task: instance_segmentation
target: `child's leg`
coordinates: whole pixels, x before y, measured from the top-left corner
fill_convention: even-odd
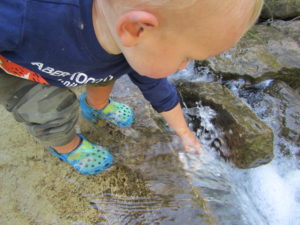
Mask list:
[[[72,165],[75,169],[84,174],[96,174],[106,169],[112,164],[113,158],[111,154],[103,147],[90,143],[83,135],[77,136],[75,132],[75,125],[77,121],[79,113],[78,112],[79,106],[76,95],[72,91],[67,88],[63,88],[44,85],[18,78],[5,74],[0,74],[0,104],[4,105],[8,111],[12,113],[17,121],[25,124],[29,132],[40,141],[43,145],[48,147],[53,154]],[[48,146],[56,146],[54,148]]]
[[[60,146],[65,145],[71,142],[75,139],[76,135],[74,127],[78,118],[78,102],[75,94],[67,88],[61,88],[52,86],[48,86],[36,83],[4,74],[0,74],[0,104],[4,105],[6,109],[12,113],[17,121],[25,124],[29,132],[41,142],[44,146]]]
[[[87,85],[86,90],[86,100],[89,106],[91,106],[93,109],[98,110],[104,108],[109,102],[109,97],[111,92],[113,88],[114,82],[106,86],[101,86],[91,85]]]
[[[80,137],[76,135],[70,142],[65,145],[59,146],[52,146],[58,153],[62,154],[66,154],[71,152],[78,147],[81,141]]]
[[[87,95],[86,98],[87,103],[94,109],[98,110],[104,108],[109,102],[109,97],[113,87],[114,83],[115,82],[111,82],[108,86],[87,85],[86,90]],[[80,139],[77,135],[72,141],[65,145],[61,146],[54,146],[55,150],[58,152],[63,154],[68,153],[73,150],[78,146],[80,142]]]

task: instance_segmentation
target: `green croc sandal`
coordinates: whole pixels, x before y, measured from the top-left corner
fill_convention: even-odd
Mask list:
[[[86,102],[86,93],[83,93],[80,98],[80,106],[82,111],[82,115],[87,119],[95,123],[101,118],[102,118],[114,124],[119,127],[127,127],[131,126],[134,120],[134,114],[131,108],[128,106],[124,104],[111,100],[107,106],[100,110],[95,110],[89,106]]]
[[[77,148],[71,152],[66,154],[61,154],[57,153],[54,149],[50,147],[50,152],[57,157],[64,161],[68,163],[74,168],[81,173],[87,175],[92,175],[97,174],[103,171],[111,166],[113,161],[113,156],[103,147],[90,143],[83,135],[79,134],[79,136],[82,140],[81,144]]]

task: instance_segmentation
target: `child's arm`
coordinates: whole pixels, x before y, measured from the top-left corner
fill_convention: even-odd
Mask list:
[[[201,144],[200,143],[193,132],[189,129],[183,115],[182,109],[179,103],[174,108],[166,112],[162,112],[161,115],[162,115],[169,125],[176,133],[181,139],[184,146],[185,151],[192,151],[198,154],[200,153]]]
[[[129,74],[130,79],[139,87],[143,94],[146,99],[150,102],[154,109],[162,115],[169,125],[176,133],[181,139],[183,143],[184,147],[186,151],[190,151],[194,150],[196,153],[201,148],[201,144],[192,131],[188,127],[184,118],[183,114],[178,98],[176,89],[173,85],[168,82],[166,78],[159,79],[155,79],[139,75],[135,71]]]

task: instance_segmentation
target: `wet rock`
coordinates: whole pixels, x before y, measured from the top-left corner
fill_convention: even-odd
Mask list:
[[[113,90],[112,97],[119,101],[127,104],[131,106],[137,116],[135,118],[134,126],[140,128],[154,131],[156,129],[160,129],[156,122],[160,117],[152,107],[148,101],[143,97],[141,91],[131,81],[128,76],[123,76],[115,85]]]
[[[282,20],[274,20],[276,21],[272,21],[270,24],[272,27],[282,32],[283,34],[292,38],[300,44],[300,23],[299,19],[298,21],[287,22]]]
[[[208,201],[207,206],[209,210],[213,212],[213,217],[214,221],[210,224],[228,225],[232,225],[236,224],[241,225],[247,225],[252,224],[247,217],[248,211],[246,212],[237,204],[239,195],[234,190],[231,179],[234,173],[233,170],[238,170],[222,160],[217,160],[213,152],[208,149],[203,149],[200,157],[188,153],[182,152],[179,156],[186,170],[187,176],[189,176],[194,186],[194,191],[196,195],[200,195],[206,201]]]
[[[214,126],[218,131],[219,135],[216,139],[216,135],[203,125],[203,121],[199,121],[195,113],[190,113],[195,132],[199,132],[202,137],[209,139],[213,139],[211,142],[210,147],[214,148],[220,152],[221,156],[233,162],[238,168],[252,168],[270,162],[273,157],[273,134],[270,128],[266,125],[240,100],[233,96],[233,94],[225,87],[216,83],[203,83],[199,82],[195,83],[188,82],[176,81],[176,85],[182,96],[183,100],[188,108],[195,110],[199,109],[199,103],[203,107],[209,107],[202,112],[209,111],[209,108],[216,112],[215,118],[212,120]]]
[[[256,26],[248,32],[245,36],[236,46],[220,55],[208,59],[206,63],[215,73],[219,74],[223,77],[232,77],[232,75],[245,76],[259,80],[272,79],[276,79],[283,80],[292,87],[296,89],[300,86],[300,42],[299,38],[300,30],[300,21],[292,21],[288,22],[284,21],[278,21],[269,25],[265,23]]]
[[[0,186],[1,193],[0,208],[1,213],[0,218],[1,224],[96,224],[103,222],[98,213],[100,212],[91,207],[91,202],[105,193],[109,193],[115,195],[120,195],[146,197],[150,192],[145,183],[141,173],[128,167],[121,162],[116,163],[109,171],[93,176],[85,176],[78,173],[67,164],[62,162],[41,146],[27,133],[25,128],[20,123],[16,123],[13,117],[0,106],[1,122],[2,127],[0,130],[1,141],[0,146],[1,151],[0,174],[1,179]],[[87,132],[83,127],[82,132],[86,134]],[[106,136],[110,136],[109,132]],[[98,138],[102,136],[98,134]]]
[[[277,138],[275,141],[276,145],[280,146],[280,152],[286,153],[297,154],[300,150],[300,95],[283,82],[279,81],[267,81],[256,85],[250,86],[240,91],[239,95],[244,98],[257,113],[259,117],[265,121],[272,128],[274,133]]]
[[[78,131],[84,134],[89,140],[108,148],[115,158],[114,164],[108,171],[92,176],[81,175],[67,164],[62,162],[33,140],[22,125],[17,123],[9,113],[0,107],[1,122],[0,137],[1,158],[0,163],[0,188],[2,196],[0,200],[0,224],[154,224],[159,223],[174,224],[184,224],[185,220],[189,225],[207,224],[202,217],[210,218],[211,214],[205,210],[205,204],[200,205],[194,200],[203,201],[200,196],[193,196],[192,187],[183,170],[175,149],[169,144],[170,140],[169,134],[158,126],[153,118],[159,117],[150,107],[149,103],[142,99],[141,94],[134,85],[128,82],[128,77],[123,77],[115,86],[113,95],[114,99],[123,100],[136,110],[137,119],[132,128],[128,129],[119,129],[102,121],[95,126],[81,117],[78,126]],[[76,92],[79,96],[83,88],[77,88]]]
[[[288,19],[296,17],[300,15],[300,1],[298,0],[275,0],[277,1],[271,0],[265,0],[265,5],[262,12],[261,17],[261,18],[266,19],[274,19],[272,18],[281,19]]]

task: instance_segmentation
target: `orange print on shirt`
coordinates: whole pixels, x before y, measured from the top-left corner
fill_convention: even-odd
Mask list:
[[[36,73],[17,64],[10,61],[1,55],[0,56],[0,68],[2,68],[2,70],[8,74],[19,77],[25,79],[40,83],[49,85],[49,83],[40,75]]]

